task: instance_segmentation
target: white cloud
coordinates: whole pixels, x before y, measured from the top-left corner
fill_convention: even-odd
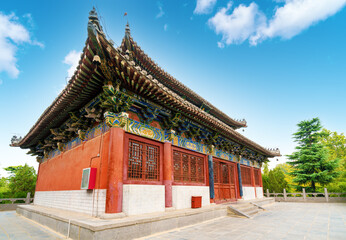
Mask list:
[[[217,1],[218,0],[197,0],[196,7],[194,11],[195,14],[207,14],[211,12]]]
[[[168,24],[165,24],[164,27],[164,31],[167,31],[168,29]]]
[[[68,72],[68,76],[70,79],[73,75],[77,67],[81,57],[81,52],[78,52],[74,50],[71,50],[65,57],[63,63],[70,65],[70,67],[67,72]]]
[[[165,13],[163,10],[162,6],[160,5],[158,5],[159,11],[159,12],[156,16],[156,18],[161,18]]]
[[[33,45],[37,45],[43,47],[43,44],[36,41],[31,40],[31,37],[29,32],[19,21],[18,17],[15,16],[15,14],[6,15],[0,12],[0,68],[0,72],[5,72],[12,78],[17,78],[20,72],[17,65],[17,59],[16,55],[17,51],[19,45],[27,43]]]
[[[268,38],[280,37],[284,39],[289,39],[297,35],[311,26],[319,22],[324,20],[333,15],[343,8],[346,4],[346,0],[287,0],[284,6],[277,8],[273,17],[265,28],[259,29],[258,33],[250,39],[251,43],[255,45],[258,41],[262,41]]]
[[[217,42],[218,47],[222,49],[223,48],[225,47],[224,43],[220,42]]]
[[[19,71],[17,67],[17,59],[16,57],[17,45],[24,43],[30,43],[30,36],[28,30],[24,26],[17,22],[18,18],[14,14],[6,15],[0,13],[0,53],[1,51],[0,58],[0,72],[6,72],[10,77],[14,78],[18,77]]]
[[[266,18],[262,12],[260,12],[256,3],[252,3],[248,6],[241,4],[234,9],[232,13],[228,14],[233,4],[229,2],[226,8],[223,8],[218,11],[215,16],[211,18],[208,22],[210,26],[214,29],[216,33],[222,35],[222,42],[228,44],[239,44],[245,41],[256,32],[258,28],[259,28],[265,24]]]
[[[240,44],[247,40],[249,41],[251,45],[255,45],[264,40],[277,37],[281,37],[283,39],[289,39],[299,34],[313,25],[328,18],[342,9],[346,4],[346,0],[286,0],[281,7],[277,6],[273,16],[268,20],[261,10],[260,11],[256,3],[253,2],[248,6],[241,4],[230,13],[232,2],[229,3],[226,8],[222,8],[216,13],[214,17],[210,18],[208,22],[211,27],[217,34],[221,34],[222,38],[221,42],[225,44]],[[275,1],[279,2],[283,1]]]
[[[27,22],[31,25],[29,26],[34,27],[35,26],[31,13],[26,13],[28,14],[24,14],[23,17],[23,18],[27,19]]]

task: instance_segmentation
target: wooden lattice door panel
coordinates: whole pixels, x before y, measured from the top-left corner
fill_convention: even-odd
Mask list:
[[[214,184],[218,184],[220,182],[219,177],[220,179],[219,174],[219,167],[220,163],[217,161],[213,161],[213,172],[214,180]]]
[[[214,186],[215,196],[215,200],[219,201],[223,201],[227,200],[236,199],[236,179],[235,164],[230,162],[223,161],[216,159],[214,159],[213,164]]]
[[[230,173],[228,164],[223,163],[219,164],[221,165],[221,169],[222,183],[225,184],[229,184],[230,182]]]
[[[182,182],[201,183],[205,183],[205,172],[204,168],[205,164],[204,158],[200,156],[188,153],[182,151],[174,150],[173,153],[174,178],[175,183],[176,182]]]
[[[230,196],[231,194],[231,199],[235,199],[236,197],[236,168],[234,163],[233,163],[229,165],[230,169],[230,183],[231,187],[230,190],[231,188]]]
[[[143,142],[137,141],[138,140],[129,139],[128,163],[128,169],[127,176],[129,180],[136,180],[155,181],[159,181],[160,177],[160,148],[157,146]]]
[[[230,164],[230,173],[231,177],[230,178],[230,182],[231,184],[235,184],[236,182],[236,173],[235,164]]]

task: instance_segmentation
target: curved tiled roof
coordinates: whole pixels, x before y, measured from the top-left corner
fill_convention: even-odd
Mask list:
[[[199,95],[166,72],[153,61],[137,44],[133,39],[130,34],[129,26],[127,24],[125,36],[123,39],[121,46],[122,51],[125,52],[128,50],[134,53],[133,57],[134,57],[138,64],[140,65],[153,76],[156,78],[167,87],[172,90],[176,93],[181,96],[185,96],[188,100],[197,106],[201,107],[203,105],[210,107],[210,114],[214,116],[224,122],[228,125],[235,129],[247,126],[245,120],[239,121],[231,118],[222,112],[206,100]]]
[[[99,67],[93,64],[93,59],[96,54],[102,61],[110,63],[116,77],[122,80],[122,84],[132,91],[168,108],[172,110],[176,110],[182,113],[187,117],[196,121],[218,132],[227,138],[231,140],[247,146],[247,147],[268,157],[272,157],[280,155],[280,153],[266,149],[237,132],[234,128],[240,127],[240,123],[228,117],[227,121],[223,120],[225,114],[218,114],[216,110],[213,112],[208,113],[196,105],[196,104],[185,99],[177,93],[178,89],[183,89],[183,96],[187,93],[198,100],[204,100],[195,93],[176,80],[169,79],[165,82],[161,79],[157,79],[148,71],[133,60],[128,51],[124,51],[123,47],[117,49],[107,40],[97,19],[89,17],[88,32],[88,37],[77,69],[66,87],[53,102],[44,112],[29,132],[18,144],[22,148],[29,148],[36,145],[50,135],[50,129],[60,127],[69,117],[69,112],[78,110],[86,105],[89,101],[102,92],[102,87],[106,78]],[[179,88],[172,89],[166,85],[168,81],[180,83]]]

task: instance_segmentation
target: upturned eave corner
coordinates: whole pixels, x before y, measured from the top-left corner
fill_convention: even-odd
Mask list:
[[[267,150],[271,153],[271,157],[281,157],[282,156],[280,152],[280,149],[278,148],[268,148]]]

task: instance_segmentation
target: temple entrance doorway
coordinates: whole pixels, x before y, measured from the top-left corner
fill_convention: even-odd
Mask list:
[[[216,203],[230,201],[234,201],[237,199],[237,195],[236,186],[237,186],[236,181],[237,174],[236,173],[236,163],[231,162],[222,160],[220,159],[214,158],[213,162],[214,176],[214,181],[215,201]]]

